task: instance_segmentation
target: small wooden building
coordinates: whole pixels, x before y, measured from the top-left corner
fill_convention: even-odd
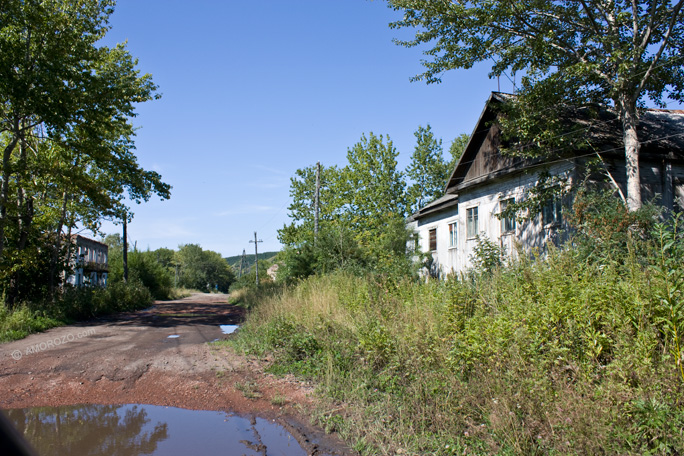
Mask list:
[[[589,160],[599,158],[603,161],[605,174],[626,194],[625,162],[621,128],[614,115],[609,113],[607,119],[592,123],[585,133],[591,136],[592,148],[564,154],[550,159],[526,159],[501,155],[500,149],[500,129],[496,121],[501,107],[512,96],[494,92],[489,98],[466,147],[446,186],[444,195],[409,217],[409,226],[417,232],[421,251],[431,253],[434,261],[432,274],[442,276],[451,272],[463,272],[469,268],[478,236],[497,242],[508,252],[514,252],[516,243],[528,251],[534,247],[542,248],[551,240],[555,239],[565,224],[561,209],[571,201],[550,200],[537,217],[523,223],[511,218],[500,219],[497,215],[509,204],[526,198],[531,188],[537,184],[542,170],[569,187],[582,179]],[[640,154],[640,167],[643,201],[655,201],[669,209],[684,210],[684,111],[648,109],[641,115],[639,129],[641,145]]]

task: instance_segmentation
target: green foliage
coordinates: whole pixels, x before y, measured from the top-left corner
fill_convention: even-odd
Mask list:
[[[634,214],[617,205],[607,206],[606,194],[588,192],[580,197],[572,214],[584,216],[568,245],[550,249],[541,257],[520,256],[505,268],[499,267],[502,252],[496,244],[481,238],[476,256],[480,273],[457,280],[419,282],[398,276],[356,275],[341,272],[303,279],[293,286],[253,301],[250,314],[235,343],[240,349],[261,355],[272,353],[274,373],[293,373],[315,381],[325,400],[318,421],[373,454],[462,454],[465,450],[479,454],[677,454],[684,448],[682,394],[682,279],[684,275],[681,215],[646,224],[646,212]]]
[[[282,244],[291,246],[313,241],[315,209],[316,166],[296,170],[295,176],[291,178],[290,193],[293,202],[289,207],[291,223],[283,227],[278,233],[279,240]],[[330,167],[321,166],[319,181],[320,185],[319,196],[319,230],[324,231],[331,222],[338,219],[344,211],[345,197],[348,191],[343,176],[343,171],[334,166]]]
[[[8,309],[4,304],[0,308],[0,342],[22,339],[32,333],[44,331],[50,328],[64,324],[55,318],[45,316],[34,312],[26,306],[20,306],[12,310]]]
[[[154,194],[167,199],[170,195],[170,186],[162,182],[160,174],[142,169],[133,153],[135,130],[131,121],[137,104],[159,97],[150,75],[140,75],[137,62],[121,44],[110,48],[100,44],[109,28],[108,20],[113,11],[114,1],[88,0],[73,2],[59,0],[42,2],[10,0],[3,3],[0,24],[0,126],[0,147],[2,154],[0,165],[0,268],[6,275],[0,279],[0,285],[10,306],[27,299],[39,300],[58,289],[60,275],[68,269],[68,250],[63,247],[73,228],[80,226],[97,230],[102,219],[132,218],[124,202],[124,196],[138,203],[146,201]]]
[[[681,213],[677,213],[666,223],[659,223],[655,225],[654,230],[658,259],[653,267],[654,277],[656,281],[655,297],[658,301],[654,323],[660,326],[668,341],[666,345],[680,374],[684,386],[684,267],[681,262],[684,257],[684,231],[681,227],[684,223],[684,218]]]
[[[610,189],[600,190],[592,190],[585,183],[575,190],[572,209],[566,212],[566,219],[570,227],[575,231],[574,246],[579,261],[599,261],[611,264],[625,264],[625,260],[631,257],[639,257],[647,252],[634,250],[641,248],[648,248],[648,244],[632,242],[634,237],[642,238],[650,233],[659,214],[660,209],[650,204],[638,211],[629,212],[623,201],[615,195],[614,191]]]
[[[406,171],[406,175],[412,183],[407,190],[409,212],[414,213],[427,204],[442,196],[449,174],[454,169],[443,159],[442,141],[435,138],[429,124],[426,128],[419,126],[418,130],[414,133],[417,143],[409,165]]]
[[[128,252],[129,281],[138,282],[148,289],[154,299],[164,300],[171,297],[173,290],[173,270],[169,262],[169,249],[160,249],[156,251],[142,251],[134,250]],[[119,234],[107,236],[104,241],[109,247],[108,261],[109,269],[108,280],[109,284],[123,283],[123,245]]]
[[[234,273],[226,261],[216,252],[203,250],[199,245],[193,244],[187,244],[179,247],[176,257],[178,268],[178,285],[187,288],[201,290],[207,292],[214,291],[227,292],[231,284],[235,279]]]
[[[147,288],[155,299],[169,299],[171,295],[173,286],[173,277],[168,269],[156,259],[156,252],[148,251],[143,252],[139,251],[133,251],[128,253],[129,280],[135,282],[137,281]],[[121,281],[123,273],[122,268],[112,271],[112,282]]]
[[[235,279],[232,269],[219,253],[211,251],[205,251],[200,246],[193,244],[181,245],[178,251],[165,248],[161,248],[154,251],[143,251],[133,250],[128,252],[129,281],[139,282],[148,289],[154,298],[162,300],[172,298],[175,294],[176,287],[208,292],[213,291],[227,292],[229,288]],[[109,283],[115,283],[123,282],[123,244],[119,234],[105,236],[104,242],[109,245]]]
[[[637,127],[640,107],[648,100],[662,106],[664,97],[677,101],[683,100],[684,80],[681,57],[684,46],[684,14],[681,2],[636,0],[632,2],[607,2],[597,1],[569,2],[519,0],[452,2],[436,2],[429,0],[390,0],[391,7],[404,13],[403,18],[391,24],[391,28],[408,28],[417,30],[413,40],[396,40],[399,45],[410,47],[426,45],[424,64],[426,71],[412,79],[437,83],[445,71],[460,68],[467,69],[480,62],[493,62],[491,76],[499,76],[507,72],[524,74],[515,100],[511,100],[512,111],[502,118],[505,134],[533,155],[551,155],[559,151],[575,149],[589,137],[587,128],[578,135],[563,129],[568,110],[612,106],[624,136],[626,163],[637,163],[639,153]],[[629,165],[627,171],[628,207],[634,211],[642,205],[638,172]]]
[[[224,258],[231,268],[236,274],[239,273],[242,255],[233,256]],[[268,262],[273,262],[275,257],[277,256],[279,252],[275,251],[269,252],[258,252],[258,260],[264,260]],[[254,254],[247,254],[245,267],[249,267],[253,263],[254,259]]]
[[[245,288],[256,288],[256,268],[253,267],[248,270],[243,272],[242,276],[230,283],[229,288],[231,292]],[[272,280],[267,271],[271,264],[269,261],[259,260],[259,279],[260,285],[272,282]]]
[[[419,141],[414,168],[410,171],[418,181],[411,197],[407,195],[405,176],[397,167],[397,152],[390,139],[370,133],[349,149],[347,154],[348,164],[342,169],[321,167],[321,214],[318,236],[314,241],[313,223],[314,213],[315,167],[309,167],[298,171],[293,179],[290,192],[294,203],[290,206],[292,223],[279,230],[279,237],[285,248],[279,259],[283,266],[279,273],[280,280],[292,282],[316,273],[325,273],[340,269],[357,273],[367,270],[391,274],[407,273],[411,269],[406,246],[411,234],[406,230],[405,221],[409,208],[408,198],[417,198],[421,201],[434,197],[444,183],[435,184],[438,179],[445,180],[441,143],[435,139],[429,128],[420,128],[416,135]],[[431,174],[423,177],[423,171]]]
[[[279,253],[279,260],[282,265],[279,269],[278,274],[278,280],[283,282],[290,283],[295,282],[310,276],[316,272],[316,260],[312,243],[304,243],[299,246],[287,246]]]
[[[477,235],[476,238],[476,244],[470,259],[476,273],[489,275],[504,265],[506,254],[505,249],[500,245],[492,241],[485,236]]]
[[[678,408],[662,402],[652,396],[651,398],[637,398],[627,405],[625,412],[633,423],[631,427],[632,433],[628,435],[628,442],[633,453],[644,455],[675,455],[680,453],[681,449],[675,442],[681,441],[681,431],[684,427],[684,411]]]
[[[450,174],[455,168],[462,155],[463,154],[470,139],[469,135],[464,133],[456,137],[452,142],[449,148],[449,153],[451,158],[448,164],[448,170]]]
[[[128,283],[120,282],[111,284],[103,288],[92,287],[72,288],[67,289],[55,303],[51,305],[46,311],[49,315],[53,315],[63,321],[70,321],[87,319],[98,315],[114,313],[124,311],[132,311],[147,307],[153,302],[153,297],[150,292],[141,282],[133,281]],[[38,311],[46,306],[36,306]]]
[[[32,333],[43,331],[53,327],[91,318],[100,315],[124,311],[132,311],[147,307],[152,303],[152,297],[148,289],[139,282],[125,283],[121,282],[112,284],[105,288],[66,288],[57,300],[46,302],[37,302],[20,306],[14,309],[9,309],[3,304],[0,308],[0,341],[20,339]]]
[[[376,215],[404,214],[406,210],[405,201],[403,175],[397,168],[397,160],[398,152],[388,136],[385,144],[383,135],[377,136],[371,132],[368,137],[362,135],[360,141],[347,150],[347,159],[348,163],[344,170],[348,190],[351,194],[347,196],[352,218],[358,217],[365,218]]]

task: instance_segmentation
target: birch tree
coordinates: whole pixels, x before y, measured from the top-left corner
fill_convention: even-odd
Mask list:
[[[664,107],[664,99],[683,101],[684,79],[682,69],[684,45],[684,22],[682,12],[684,1],[644,0],[567,0],[563,1],[527,0],[389,0],[391,8],[405,12],[403,18],[389,25],[395,28],[413,28],[417,30],[412,40],[396,40],[398,44],[409,47],[428,45],[423,63],[426,70],[412,79],[433,83],[440,82],[443,72],[458,68],[470,68],[478,62],[493,61],[490,76],[522,72],[524,76],[520,95],[533,94],[532,99],[549,102],[536,105],[537,110],[551,109],[561,100],[570,104],[597,103],[614,107],[621,124],[626,162],[627,206],[632,211],[642,207],[639,168],[639,140],[637,130],[640,108],[648,101]]]

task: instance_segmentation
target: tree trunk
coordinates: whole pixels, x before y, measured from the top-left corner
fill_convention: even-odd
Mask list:
[[[67,215],[67,207],[70,197],[66,190],[63,194],[63,200],[62,207],[56,230],[55,231],[55,240],[53,246],[52,245],[53,250],[50,263],[50,275],[49,292],[52,298],[54,298],[55,288],[55,282],[57,269],[57,265],[59,261],[62,244],[62,231]]]
[[[31,229],[34,216],[34,211],[33,196],[26,190],[24,177],[26,172],[27,164],[27,154],[28,146],[23,138],[19,141],[20,147],[20,151],[19,160],[16,171],[17,215],[17,237],[16,245],[14,249],[17,253],[22,253],[28,246],[30,241]],[[12,271],[6,297],[6,301],[11,308],[15,307],[18,298],[23,298],[20,295],[20,288],[22,279],[27,280],[25,273],[18,269]]]
[[[5,243],[5,228],[7,217],[7,205],[9,197],[9,181],[11,174],[11,157],[15,147],[18,142],[18,136],[13,134],[13,138],[3,151],[2,164],[2,184],[0,188],[0,260],[3,256]]]
[[[623,138],[625,150],[626,168],[627,200],[627,206],[629,211],[636,211],[642,207],[641,187],[639,163],[639,152],[640,146],[637,133],[638,119],[636,112],[636,105],[629,100],[627,96],[621,96],[618,103],[618,106],[623,127]]]

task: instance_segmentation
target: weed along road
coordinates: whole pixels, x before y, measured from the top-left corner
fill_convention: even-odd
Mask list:
[[[278,421],[291,434],[308,454],[348,454],[347,450],[338,441],[309,426],[306,417],[299,415],[310,403],[310,388],[291,379],[276,378],[264,373],[260,361],[243,357],[224,344],[214,343],[234,336],[223,332],[241,323],[244,310],[227,303],[227,294],[195,294],[182,300],[158,302],[151,308],[136,312],[121,314],[63,327],[32,335],[24,339],[0,345],[0,409],[13,409],[81,404],[145,404],[197,410],[225,411],[244,416]]]

